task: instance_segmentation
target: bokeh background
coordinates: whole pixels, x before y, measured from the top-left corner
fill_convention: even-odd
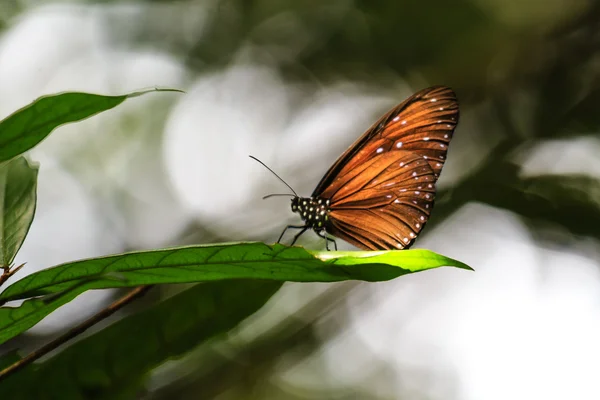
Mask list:
[[[275,241],[284,225],[296,221],[287,198],[260,199],[263,195],[287,190],[273,175],[247,157],[251,153],[272,167],[299,193],[308,195],[335,158],[385,111],[419,89],[439,83],[453,87],[461,103],[461,117],[439,185],[439,195],[433,215],[416,245],[462,260],[477,271],[438,269],[379,284],[287,284],[261,311],[232,332],[156,369],[144,384],[139,398],[150,399],[528,399],[600,399],[600,275],[600,3],[589,0],[441,0],[323,1],[263,0],[97,1],[3,0],[0,4],[0,118],[42,95],[72,89],[112,95],[154,86],[182,88],[187,94],[159,93],[129,100],[123,106],[78,124],[62,127],[29,154],[40,165],[38,210],[31,231],[16,261],[29,263],[15,278],[65,261],[126,251],[195,243],[250,240]],[[35,348],[96,311],[121,293],[102,291],[85,294],[0,350]],[[300,243],[312,249],[324,248],[323,240],[306,233]],[[143,300],[157,301],[175,288],[160,288]]]

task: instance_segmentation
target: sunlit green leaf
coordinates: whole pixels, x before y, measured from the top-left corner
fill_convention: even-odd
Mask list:
[[[92,289],[127,287],[166,283],[185,283],[220,280],[247,279],[306,282],[332,282],[348,280],[379,281],[389,280],[405,274],[443,266],[453,266],[466,269],[471,269],[461,262],[424,250],[383,251],[373,252],[318,252],[314,255],[299,247],[288,247],[280,245],[269,246],[262,243],[240,243],[177,248],[173,249],[131,253],[72,262],[34,273],[14,283],[0,294],[0,301],[4,302],[36,296],[42,297],[24,302],[20,307],[0,307],[0,344],[28,329],[59,306],[68,302],[84,291]]]
[[[452,266],[469,269],[465,264],[426,250],[381,251],[373,252],[319,252],[314,255],[299,247],[288,247],[276,244],[271,246],[261,243],[239,243],[202,246],[181,247],[172,249],[130,253],[67,263],[32,274],[12,284],[0,294],[1,302],[60,292],[81,286],[90,289],[112,288],[167,283],[184,283],[231,279],[265,279],[281,281],[314,282],[333,282],[347,280],[384,281],[409,273],[444,266]]]

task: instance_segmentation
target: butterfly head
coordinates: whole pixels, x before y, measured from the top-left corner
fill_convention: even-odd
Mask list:
[[[291,208],[294,213],[298,213],[307,226],[316,230],[323,230],[328,219],[330,201],[319,198],[310,198],[294,197],[291,202]]]

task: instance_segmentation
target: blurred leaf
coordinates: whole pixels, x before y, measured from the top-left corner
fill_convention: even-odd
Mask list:
[[[129,316],[78,342],[52,358],[37,365],[33,374],[28,374],[25,381],[18,372],[0,386],[0,398],[21,399],[39,398],[52,399],[74,399],[89,398],[102,399],[131,398],[149,371],[168,360],[183,355],[211,337],[227,332],[262,307],[282,284],[278,282],[240,280],[227,282],[213,282],[197,285],[160,303],[153,307],[137,314]],[[20,385],[12,384],[18,381]]]
[[[560,133],[566,136],[569,135],[593,132],[595,135],[600,129],[600,115],[598,112],[598,104],[600,104],[600,89],[595,89],[589,93],[582,99],[568,110],[559,125],[564,128]]]
[[[584,121],[572,120],[579,118],[596,120],[596,106],[589,110],[584,106],[581,111],[591,113],[584,115],[572,108],[581,108],[580,102],[595,106],[593,88],[597,85],[597,51],[599,42],[595,33],[598,29],[598,14],[600,8],[592,1],[587,10],[575,11],[566,25],[562,24],[555,32],[541,38],[537,45],[532,44],[521,49],[522,53],[518,65],[527,72],[518,86],[533,86],[538,94],[538,106],[533,109],[533,134],[539,137],[571,136],[577,126],[589,124]],[[531,66],[537,64],[537,69]]]
[[[8,266],[12,263],[28,232],[35,213],[38,167],[30,165],[24,157],[19,157],[11,161],[0,164],[0,207],[2,211],[0,222],[0,266]]]
[[[119,96],[107,96],[87,93],[69,92],[41,97],[30,104],[17,111],[0,122],[0,161],[6,161],[32,148],[44,139],[57,127],[64,124],[85,119],[103,111],[113,108],[130,98],[157,91],[179,91],[175,89],[151,89]]]
[[[428,1],[426,8],[417,0],[392,1],[378,2],[361,0],[353,3],[345,13],[330,21],[324,20],[320,29],[331,31],[328,35],[320,38],[317,46],[302,54],[300,62],[313,72],[324,76],[357,75],[369,82],[379,75],[389,84],[390,70],[403,75],[418,69],[420,74],[431,72],[436,82],[456,86],[458,76],[477,78],[483,74],[495,54],[496,40],[493,33],[495,22],[470,1],[460,0],[450,2],[439,0]],[[320,19],[313,17],[303,23],[315,31],[314,23]],[[466,62],[456,62],[464,55],[468,57]],[[451,68],[456,71],[446,71]],[[461,68],[462,74],[457,74]]]
[[[580,175],[561,176],[557,175],[546,175],[522,180],[516,188],[522,194],[512,193],[513,198],[501,200],[500,205],[509,206],[513,211],[529,218],[534,218],[558,224],[575,234],[600,237],[600,181],[592,177]]]
[[[564,118],[565,114],[572,104],[576,88],[574,84],[574,77],[571,68],[564,62],[554,64],[553,67],[546,71],[538,85],[539,89],[538,106],[534,108],[534,124],[532,134],[541,137],[553,137],[560,133],[564,127]]]
[[[39,299],[32,299],[24,301],[19,307],[0,307],[0,344],[1,344],[27,330],[36,324],[46,316],[56,309],[72,300],[85,291],[85,288],[77,288],[63,292],[57,295],[52,295]]]
[[[0,356],[0,370],[1,370],[21,360],[21,358],[18,354],[16,350],[14,350]]]
[[[181,283],[234,279],[264,279],[282,281],[313,282],[333,282],[347,280],[384,281],[409,273],[444,266],[451,266],[469,269],[465,264],[426,250],[381,251],[371,252],[315,252],[316,257],[301,247],[288,247],[277,244],[271,246],[261,243],[238,243],[183,247],[163,250],[130,253],[70,262],[29,275],[11,285],[0,294],[0,301],[8,301],[64,291],[77,287],[92,289],[127,287],[152,284]]]
[[[455,188],[451,193],[453,209],[470,201],[476,201],[514,212],[526,218],[559,225],[574,234],[600,237],[600,181],[593,177],[582,175],[545,175],[523,178],[519,177],[520,167],[511,163],[497,162],[489,165],[472,177]],[[436,210],[444,212],[445,205],[441,204]]]
[[[32,373],[33,369],[31,365],[30,365],[23,368],[19,373],[18,379],[9,380],[5,381],[0,384],[0,393],[8,393],[12,394],[17,393],[21,391],[21,387],[26,384],[26,382],[34,376]],[[0,357],[0,371],[8,367],[22,359],[16,350],[12,350],[5,354]]]

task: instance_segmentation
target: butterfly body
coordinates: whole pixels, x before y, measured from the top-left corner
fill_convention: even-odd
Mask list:
[[[316,197],[305,198],[301,197],[293,197],[291,203],[291,208],[293,212],[298,213],[308,229],[312,229],[316,231],[321,231],[327,229],[325,228],[328,218],[330,201]]]
[[[313,229],[319,236],[336,243],[324,233],[338,237],[364,250],[405,249],[412,244],[429,218],[435,198],[435,185],[445,162],[448,146],[458,121],[459,111],[456,97],[452,89],[442,86],[436,86],[419,91],[385,114],[339,157],[322,178],[309,198],[294,196],[292,200],[292,211],[299,214],[305,225],[288,226],[280,236],[280,241],[288,227],[302,230],[295,235],[292,245],[307,229]]]

